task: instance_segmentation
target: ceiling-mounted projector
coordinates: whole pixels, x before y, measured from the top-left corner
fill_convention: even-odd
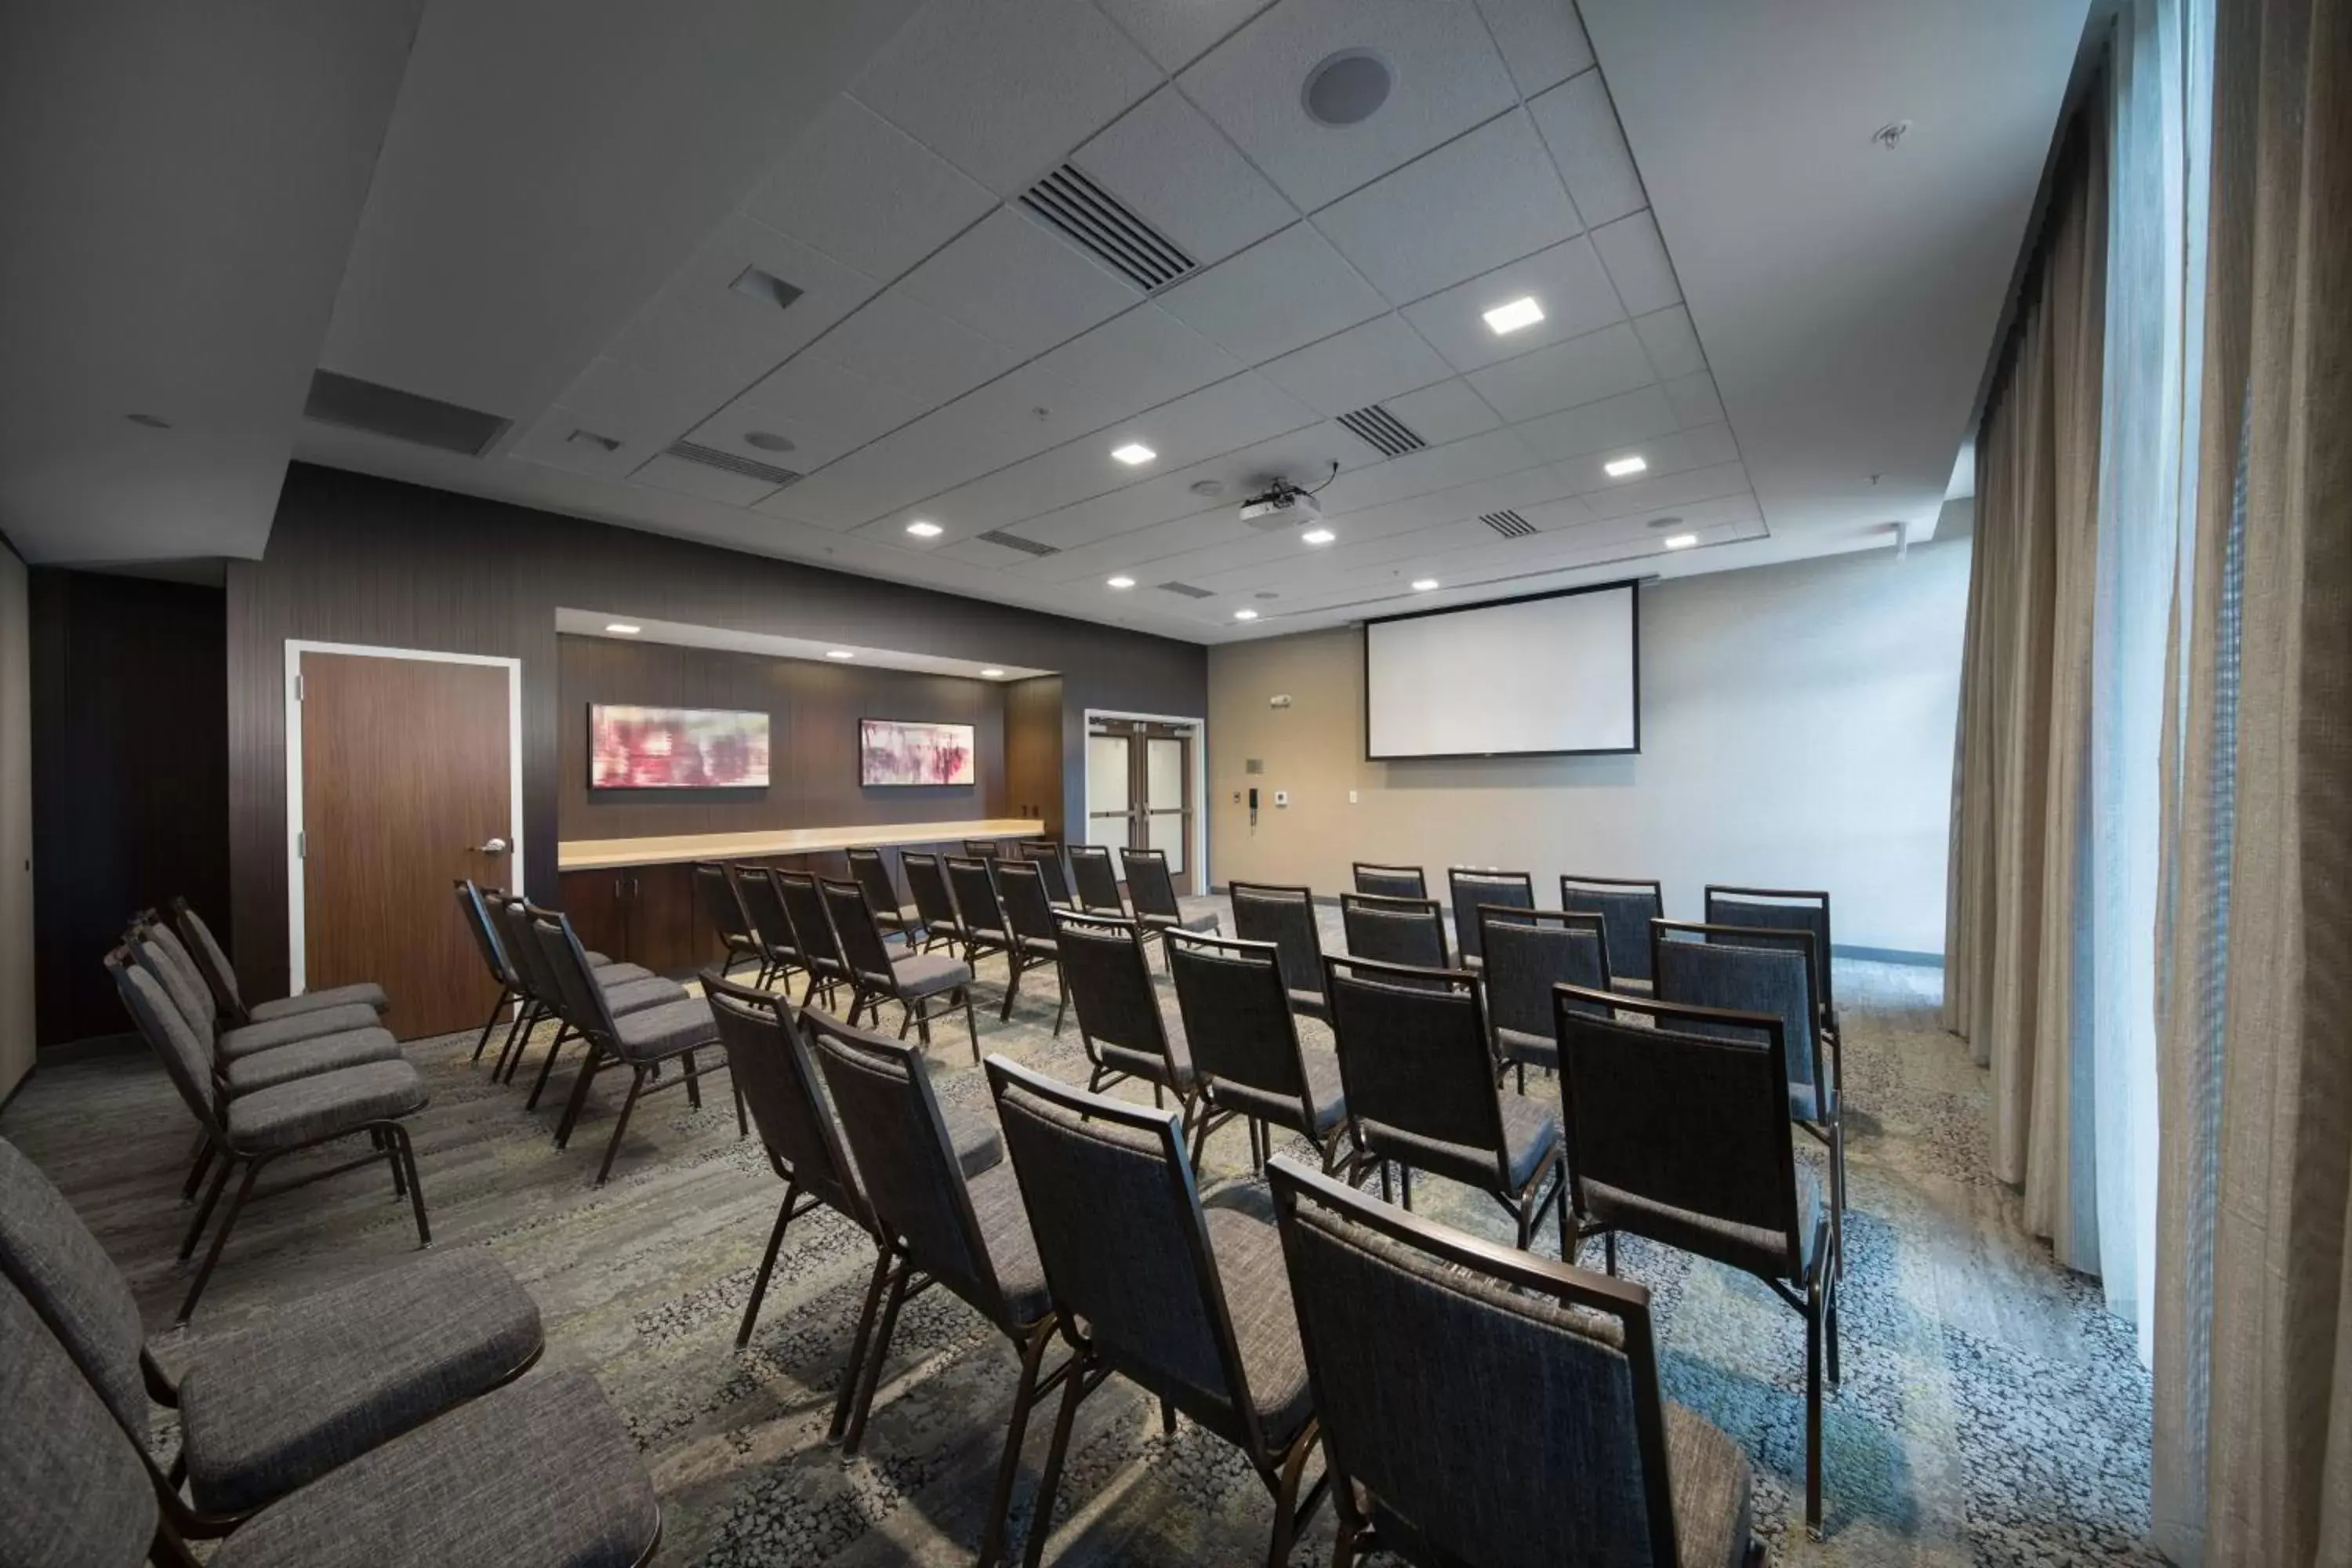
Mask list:
[[[1321,517],[1320,508],[1313,494],[1279,479],[1265,491],[1245,500],[1239,511],[1240,520],[1260,530],[1274,530]]]

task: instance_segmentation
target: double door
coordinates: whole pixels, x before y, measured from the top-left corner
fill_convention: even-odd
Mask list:
[[[1197,891],[1192,852],[1198,804],[1193,792],[1193,749],[1199,742],[1194,727],[1153,721],[1097,719],[1090,723],[1087,740],[1087,842],[1110,847],[1153,848],[1163,852],[1179,895]]]

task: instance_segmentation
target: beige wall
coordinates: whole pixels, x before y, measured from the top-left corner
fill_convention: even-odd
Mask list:
[[[1662,878],[1670,916],[1697,919],[1706,881],[1829,888],[1838,944],[1937,953],[1942,946],[1951,756],[1969,556],[1964,541],[1914,548],[1902,562],[1884,551],[1675,580],[1641,592],[1642,752],[1638,755],[1377,764],[1364,760],[1361,632],[1353,628],[1213,647],[1209,664],[1212,858],[1215,879],[1307,883],[1324,895],[1347,889],[1353,859],[1424,864],[1435,890],[1448,864],[1495,866],[1533,872],[1540,893],[1566,871]],[[1262,790],[1256,827],[1235,798],[1254,784]],[[1244,773],[1248,758],[1264,759],[1263,776]]]
[[[0,542],[0,1098],[4,1098],[31,1068],[35,1050],[30,752],[31,748],[28,612],[26,568],[7,544]]]

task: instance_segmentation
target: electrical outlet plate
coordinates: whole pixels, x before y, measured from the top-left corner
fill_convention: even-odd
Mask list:
[[[1286,790],[1276,790],[1273,795],[1274,803],[1276,807],[1286,807],[1289,804],[1289,797]]]

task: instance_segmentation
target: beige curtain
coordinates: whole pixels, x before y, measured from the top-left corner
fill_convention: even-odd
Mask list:
[[[2089,710],[2097,542],[2107,189],[2105,124],[2095,94],[2070,128],[2018,335],[1980,432],[1974,550],[1956,773],[1955,820],[1949,879],[1945,1021],[1992,1070],[1992,1166],[2000,1179],[2023,1188],[2025,1222],[2073,1266],[2095,1269],[2095,1225],[2075,1220],[2089,1194],[2076,1191],[2076,1114],[2070,1097],[2075,964],[2074,907]]]
[[[2352,1563],[2352,16],[2332,0],[2220,0],[2215,24],[2211,212],[2197,513],[2174,639],[2175,717],[2168,742],[2165,954],[2158,1020],[2161,1152],[2157,1317],[2155,1500],[2158,1543],[2182,1563],[2272,1564]]]

